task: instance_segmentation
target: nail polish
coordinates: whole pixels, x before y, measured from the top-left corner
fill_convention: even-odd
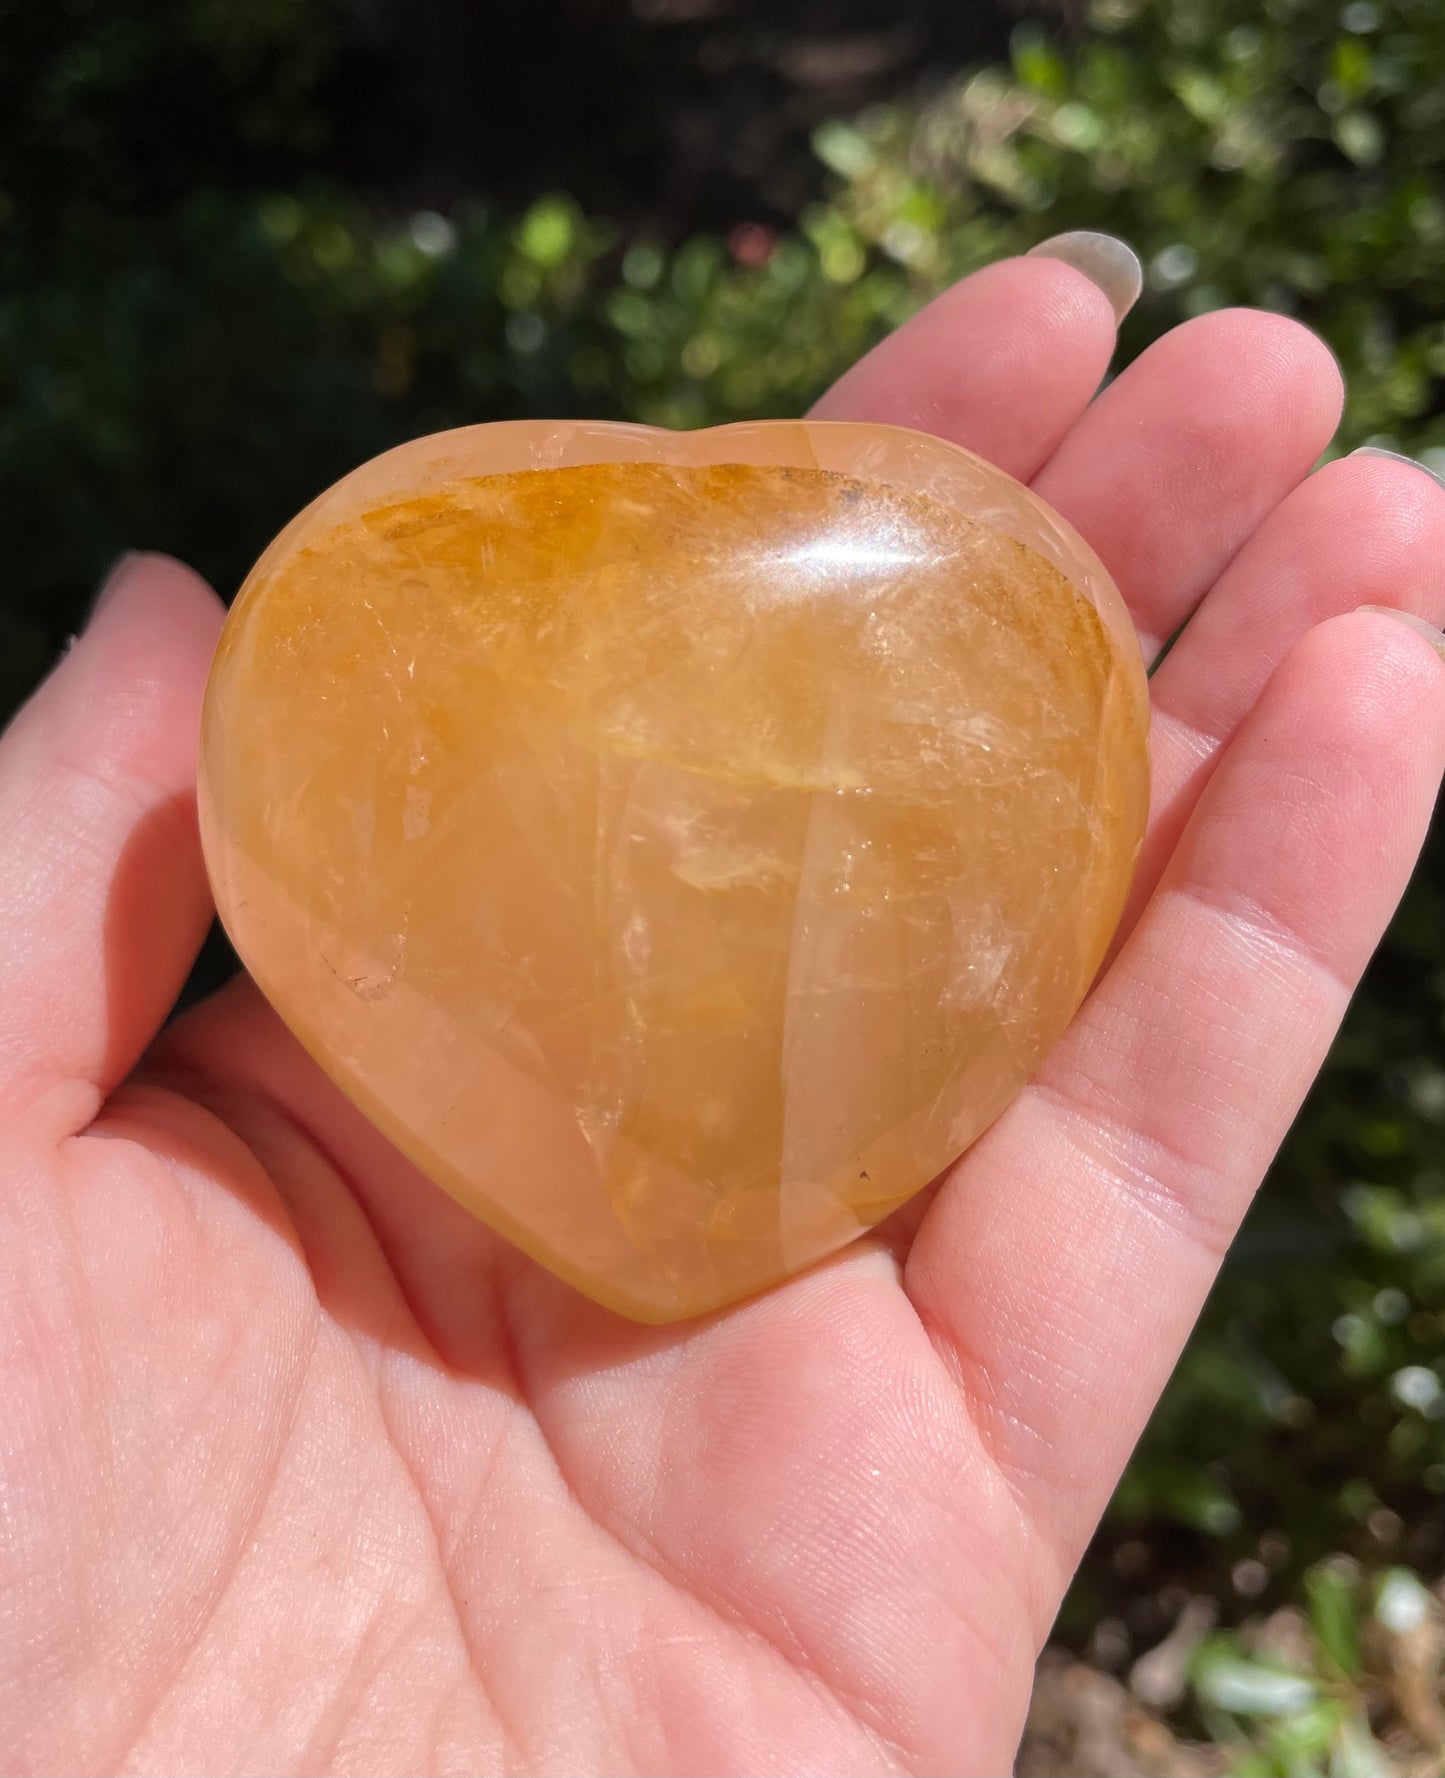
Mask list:
[[[1110,302],[1117,322],[1121,322],[1137,300],[1142,290],[1143,276],[1141,263],[1133,248],[1120,238],[1103,232],[1078,230],[1065,232],[1049,238],[1030,249],[1027,256],[1053,258],[1070,265],[1096,285]]]
[[[1364,605],[1357,609],[1392,618],[1426,638],[1441,656],[1445,659],[1445,633],[1421,616],[1394,608],[1377,605]],[[1393,455],[1381,451],[1381,455]]]
[[[1349,455],[1374,457],[1406,464],[1428,476],[1438,484],[1445,488],[1445,478],[1420,460],[1402,453],[1370,445],[1365,445],[1358,448]]]

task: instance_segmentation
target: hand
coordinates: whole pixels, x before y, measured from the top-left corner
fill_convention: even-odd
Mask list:
[[[1398,604],[1445,619],[1445,491],[1412,465],[1359,455],[1308,474],[1338,420],[1339,377],[1325,348],[1287,319],[1224,311],[1176,329],[1095,397],[1115,340],[1110,302],[1068,264],[1037,257],[998,264],[951,290],[850,374],[818,411],[934,429],[1026,478],[1091,540],[1122,586],[1149,656],[1190,620],[1154,679],[1155,810],[1122,948],[1039,1078],[915,1212],[762,1299],[696,1324],[651,1330],[617,1321],[517,1256],[418,1175],[339,1097],[243,979],[156,1036],[210,917],[192,807],[198,707],[221,607],[188,570],[158,557],[131,560],[87,630],[0,743],[0,1177],[0,1766],[38,1772],[1003,1772],[1013,1758],[1038,1649],[1072,1570],[1413,866],[1445,763],[1445,664],[1418,632],[1361,604]]]

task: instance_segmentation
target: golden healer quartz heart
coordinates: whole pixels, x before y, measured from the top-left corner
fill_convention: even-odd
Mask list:
[[[389,1139],[466,1207],[582,1291],[634,1318],[663,1322],[736,1301],[836,1250],[923,1188],[996,1117],[1076,1011],[1116,925],[1140,842],[1147,802],[1147,690],[1139,651],[1119,596],[1090,549],[1038,499],[1001,472],[947,443],[892,427],[777,421],[689,434],[594,423],[484,425],[411,442],[358,469],[314,503],[272,545],[243,587],[222,637],[205,703],[200,814],[219,913],[256,981],[310,1052]]]

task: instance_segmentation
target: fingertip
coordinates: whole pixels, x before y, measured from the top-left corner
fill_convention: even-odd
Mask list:
[[[1386,619],[1396,631],[1403,630],[1422,639],[1429,647],[1438,661],[1445,667],[1445,632],[1425,618],[1409,611],[1382,605],[1366,605],[1359,607],[1354,615]],[[1388,634],[1382,629],[1379,633],[1381,645],[1393,652],[1400,648],[1399,634]],[[1417,645],[1413,651],[1417,659],[1424,660]],[[1434,674],[1438,681],[1440,668],[1434,668]]]
[[[1104,389],[1035,480],[1034,489],[1080,530],[1109,568],[1126,600],[1149,655],[1184,623],[1209,587],[1265,517],[1305,479],[1334,434],[1341,408],[1342,384],[1334,357],[1316,335],[1288,318],[1256,310],[1221,309],[1185,322],[1159,338]]]
[[[1437,795],[1445,756],[1445,637],[1411,614],[1375,606],[1339,614],[1313,627],[1298,641],[1277,670],[1243,732],[1245,751],[1267,766],[1276,747],[1313,761],[1320,780],[1357,782],[1376,807],[1394,802],[1421,828]]]
[[[225,607],[203,578],[171,556],[149,552],[127,552],[106,573],[79,633],[71,636],[54,667],[15,714],[5,734],[15,760],[34,747],[45,748],[45,737],[55,723],[73,728],[83,720],[90,757],[106,757],[114,746],[126,758],[134,751],[153,753],[152,723],[158,722],[162,734],[193,727],[198,720],[200,700],[225,614]]]
[[[1331,346],[1315,331],[1294,318],[1273,311],[1243,306],[1231,306],[1201,315],[1165,336],[1165,340],[1183,340],[1188,348],[1226,355],[1239,354],[1239,361],[1255,367],[1256,374],[1273,381],[1279,393],[1329,439],[1343,410],[1345,391],[1344,372]]]
[[[814,418],[883,422],[929,432],[983,455],[1020,479],[1029,480],[1089,404],[1105,374],[1117,340],[1112,301],[1098,284],[1062,259],[1024,256],[995,262],[953,284],[861,360],[815,405]]]
[[[144,559],[139,552],[127,550],[117,557],[103,577],[90,606],[82,629],[88,629],[97,617],[122,589],[130,576],[134,565]]]
[[[147,713],[167,734],[194,729],[199,720],[200,702],[226,609],[202,576],[167,554],[138,553],[122,558],[106,579],[89,621],[57,677],[82,681],[96,743],[113,745],[123,752],[156,745],[156,731],[142,719]],[[186,739],[180,751],[188,754],[192,743]]]
[[[1020,370],[1024,356],[1040,352],[1086,369],[1090,395],[1102,377],[1118,340],[1114,300],[1100,281],[1063,256],[1043,255],[1037,251],[994,262],[948,287],[914,318],[937,325],[960,360],[974,354],[991,362],[998,356]],[[985,317],[995,320],[995,332],[986,332],[978,323]],[[893,337],[900,344],[906,343],[906,328]]]
[[[1101,291],[1109,303],[1116,325],[1120,324],[1137,302],[1143,287],[1143,269],[1137,253],[1125,240],[1111,234],[1088,230],[1072,230],[1053,236],[1031,248],[1025,257],[1054,259],[1072,268]]]
[[[1359,447],[1350,454],[1353,458],[1387,462],[1391,464],[1407,466],[1409,470],[1425,476],[1438,488],[1445,489],[1445,476],[1421,460],[1403,453],[1368,444]]]
[[[161,616],[215,637],[225,614],[225,606],[202,576],[177,559],[161,552],[129,551],[121,555],[103,577],[82,633],[87,635],[105,625],[110,626],[123,617],[131,621]]]

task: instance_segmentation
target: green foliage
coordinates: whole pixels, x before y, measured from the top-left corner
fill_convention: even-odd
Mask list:
[[[1380,1778],[1393,1772],[1438,1770],[1445,1720],[1440,1704],[1445,1627],[1440,1601],[1407,1570],[1391,1569],[1370,1580],[1346,1557],[1322,1561],[1304,1577],[1308,1609],[1286,1608],[1268,1619],[1251,1621],[1239,1631],[1208,1636],[1195,1651],[1189,1673],[1194,1709],[1214,1744],[1228,1751],[1233,1778]]]
[[[1445,460],[1445,10],[1431,0],[1098,0],[1079,35],[1020,28],[1010,64],[972,71],[920,112],[884,105],[816,133],[825,194],[780,235],[756,225],[672,244],[583,214],[565,194],[543,195],[519,218],[474,201],[415,214],[349,186],[324,159],[344,46],[338,6],[166,0],[132,8],[62,1],[9,9],[0,134],[0,529],[8,575],[0,616],[0,711],[14,702],[55,653],[107,559],[129,544],[174,549],[231,589],[269,536],[318,488],[391,441],[456,423],[520,415],[608,414],[680,427],[797,410],[863,350],[954,276],[1066,226],[1109,228],[1139,245],[1147,292],[1123,331],[1126,359],[1175,322],[1231,302],[1295,313],[1330,340],[1350,380],[1342,447],[1370,439]],[[1438,837],[1309,1109],[1287,1146],[1115,1504],[1115,1524],[1141,1548],[1144,1577],[1182,1571],[1226,1594],[1236,1572],[1288,1574],[1333,1548],[1436,1564],[1445,1468],[1445,846]],[[1084,1621],[1118,1589],[1103,1557],[1086,1567],[1073,1608]],[[1320,1646],[1347,1668],[1347,1623],[1316,1581],[1312,1608],[1334,1613]]]

